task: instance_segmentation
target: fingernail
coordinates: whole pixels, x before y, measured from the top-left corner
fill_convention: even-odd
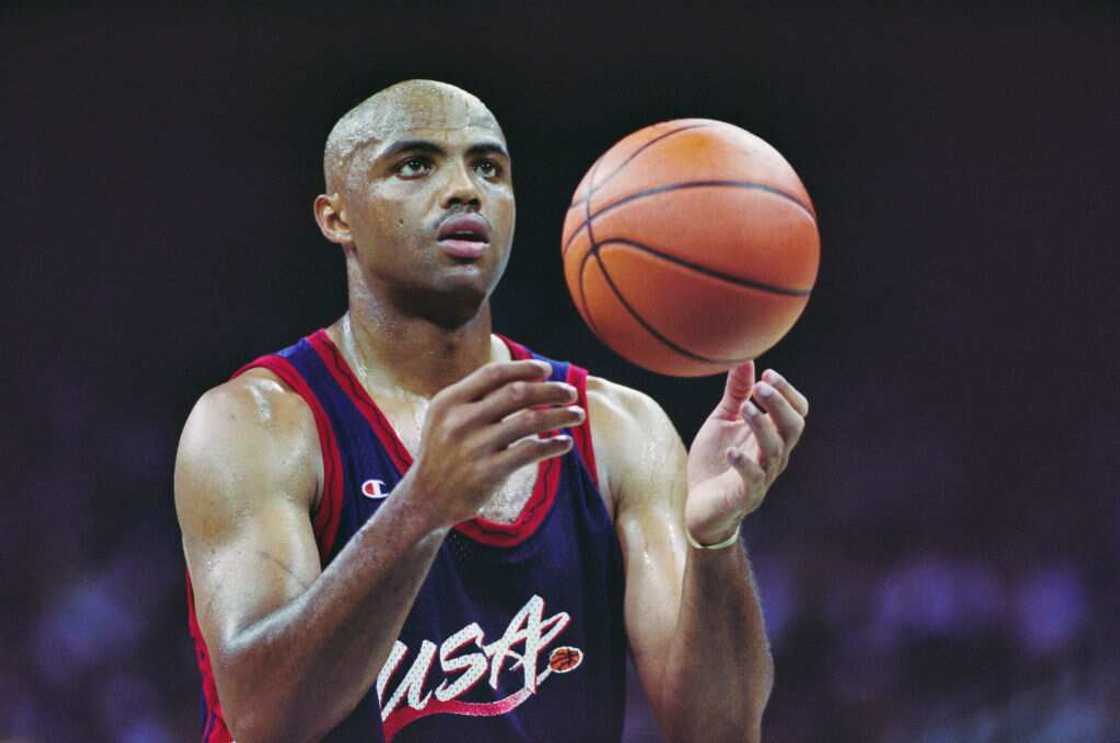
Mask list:
[[[768,369],[762,375],[765,380],[773,384],[781,382],[783,378],[779,373],[772,369]]]
[[[759,382],[756,387],[760,395],[764,397],[768,397],[774,394],[775,390],[773,387],[768,384],[763,382]]]

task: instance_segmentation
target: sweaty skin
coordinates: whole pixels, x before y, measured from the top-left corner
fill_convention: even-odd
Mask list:
[[[495,118],[480,100],[465,91],[434,81],[415,80],[392,86],[368,98],[341,117],[329,133],[324,152],[324,178],[329,192],[338,191],[349,171],[350,158],[361,148],[387,139],[398,133],[412,129],[445,130],[473,128],[489,128],[501,131]]]
[[[594,376],[588,380],[588,411],[578,408],[572,387],[544,381],[548,370],[535,361],[510,362],[505,346],[492,333],[488,300],[508,261],[515,219],[510,159],[495,118],[476,97],[443,83],[410,80],[380,92],[345,115],[331,132],[323,158],[327,191],[315,199],[314,215],[326,239],[340,246],[346,265],[350,309],[327,332],[413,453],[415,463],[392,494],[325,569],[320,562],[311,523],[324,484],[315,420],[303,400],[267,370],[253,370],[202,395],[185,425],[176,465],[176,505],[201,628],[210,655],[226,722],[237,741],[315,740],[343,720],[372,685],[450,527],[478,515],[515,515],[531,488],[535,462],[570,451],[569,437],[537,438],[533,434],[577,424],[590,415],[601,488],[620,540],[626,569],[625,622],[639,675],[669,741],[755,741],[771,684],[772,668],[757,595],[745,553],[739,546],[713,551],[690,548],[685,532],[706,545],[724,540],[761,502],[802,432],[808,401],[771,369],[756,385],[752,363],[731,371],[724,396],[688,452],[661,408],[648,396]],[[439,230],[448,220],[467,214],[487,225],[487,249],[466,260],[440,247]]]

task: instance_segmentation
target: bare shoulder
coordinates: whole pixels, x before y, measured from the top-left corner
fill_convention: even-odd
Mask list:
[[[310,510],[315,504],[322,477],[320,450],[314,418],[306,402],[269,370],[253,369],[208,391],[199,399],[188,417],[180,439],[175,468],[175,490],[176,506],[185,537],[197,514],[242,512],[253,498],[278,496],[292,500]]]
[[[595,376],[589,376],[587,382],[588,412],[600,474],[600,480],[608,483],[613,497],[620,503],[628,494],[657,492],[661,488],[651,487],[651,481],[662,476],[683,461],[684,447],[672,422],[657,401],[641,391]]]
[[[601,377],[589,375],[587,379],[587,397],[595,433],[599,432],[598,424],[609,427],[626,427],[651,423],[671,425],[660,405],[651,397],[645,393]]]

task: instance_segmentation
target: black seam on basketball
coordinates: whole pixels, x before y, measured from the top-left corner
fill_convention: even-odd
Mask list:
[[[595,335],[599,335],[592,316],[591,309],[586,300],[584,282],[585,270],[587,259],[593,252],[589,249],[581,261],[579,271],[579,287],[582,304],[582,309],[580,312]]]
[[[802,209],[816,221],[816,216],[812,209],[799,201],[796,197],[779,189],[763,184],[750,181],[722,180],[706,180],[700,181],[679,182],[656,187],[637,192],[621,198],[604,206],[596,212],[586,215],[584,222],[579,225],[565,244],[564,251],[580,230],[592,220],[608,211],[612,210],[632,201],[663,193],[694,188],[714,187],[739,188],[749,190],[760,190],[784,198]]]
[[[593,171],[597,170],[601,163],[609,151],[599,156],[593,163],[589,170],[587,177],[587,194],[593,193],[592,182],[593,178],[591,174]],[[585,198],[574,199],[569,206],[567,212],[581,205],[589,199]],[[578,192],[578,184],[577,186],[577,194]]]
[[[575,238],[587,225],[587,221],[584,221],[577,229],[568,240],[563,243],[561,253],[562,257],[566,255],[568,249]]]
[[[640,242],[621,238],[608,238],[597,244],[596,249],[613,244],[619,244],[635,248],[677,265],[688,268],[704,275],[730,283],[737,286],[750,288],[765,292],[787,296],[802,297],[811,295],[811,289],[790,289],[739,277],[723,273],[664,252]]]
[[[591,229],[589,225],[591,216],[589,213],[590,207],[590,195],[594,189],[594,181],[595,175],[602,162],[605,153],[595,161],[590,169],[587,177],[589,197],[582,202],[587,204],[587,209],[585,213],[585,219],[569,237],[563,242],[561,255],[564,256],[577,235],[587,226],[590,240],[591,236]]]
[[[592,247],[584,257],[584,263],[593,254],[609,287],[619,301],[627,311],[643,328],[664,345],[681,355],[700,362],[722,365],[738,364],[751,359],[751,357],[747,357],[732,359],[723,359],[706,357],[687,350],[666,337],[658,331],[635,310],[625,299],[612,280],[604,262],[598,254],[598,246],[593,243]]]
[[[588,194],[584,198],[572,203],[569,210],[588,200],[611,179],[642,152],[654,144],[668,137],[681,132],[694,129],[712,127],[714,123],[700,123],[680,127],[661,134],[645,143],[628,156],[618,167],[605,177],[602,182],[594,186],[589,182]]]
[[[592,165],[587,176],[587,188],[589,196],[592,191],[592,184],[595,172],[598,168],[607,153],[603,153]],[[569,246],[576,236],[586,225],[586,220],[570,236],[565,239],[562,233],[562,256],[565,255]],[[589,198],[574,201],[568,210],[570,212],[577,205],[589,200]]]
[[[591,312],[586,300],[584,285],[584,271],[587,255],[596,250],[592,224],[592,218],[590,214],[590,197],[586,201],[585,219],[588,235],[589,247],[581,262],[581,266],[579,275],[582,306],[587,317],[588,325],[598,337],[599,333],[591,317]],[[597,170],[602,161],[601,157],[593,166],[588,177],[588,183],[589,195],[594,187],[594,179]],[[562,256],[566,253],[567,243],[562,251]]]

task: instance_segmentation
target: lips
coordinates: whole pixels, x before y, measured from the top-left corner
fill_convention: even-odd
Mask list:
[[[471,259],[480,257],[489,246],[490,230],[488,222],[478,214],[464,214],[458,216],[447,218],[441,225],[437,234],[437,241],[444,252],[456,258]]]

